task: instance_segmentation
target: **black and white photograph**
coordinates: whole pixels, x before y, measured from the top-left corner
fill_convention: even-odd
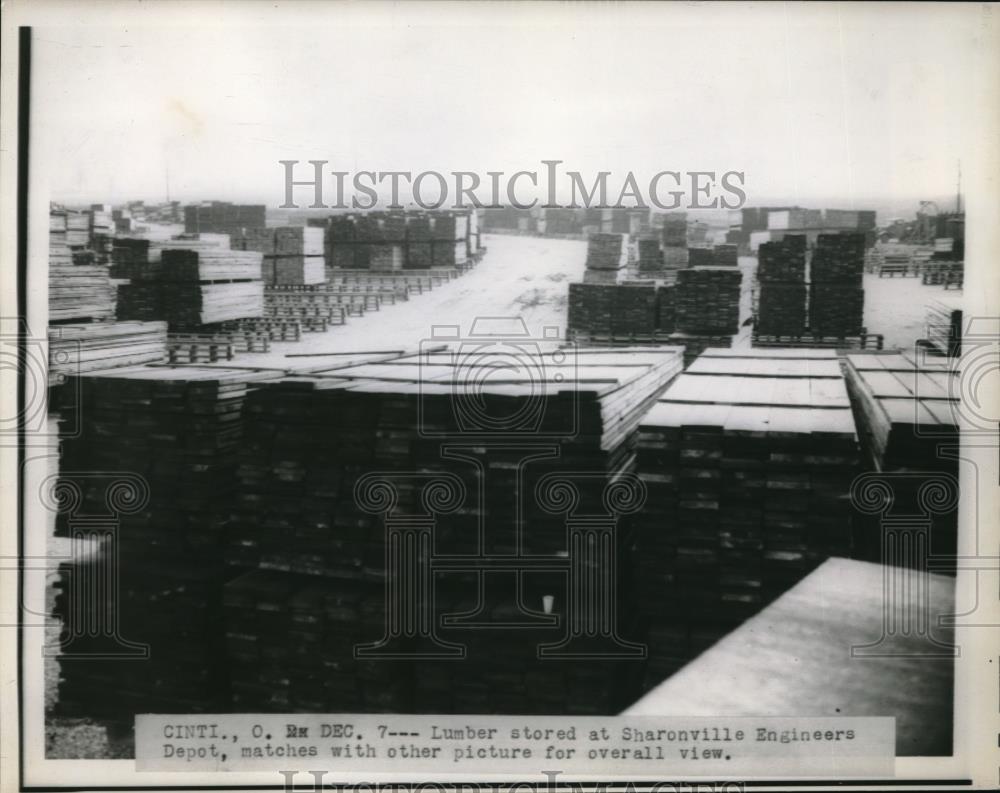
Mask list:
[[[318,790],[331,786],[558,791],[824,789],[991,789],[1000,781],[1000,459],[1000,8],[990,3],[167,2],[12,0],[3,13],[0,369],[2,481],[2,790]]]

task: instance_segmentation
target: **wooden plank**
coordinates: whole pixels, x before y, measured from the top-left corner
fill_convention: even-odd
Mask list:
[[[882,635],[885,611],[882,566],[832,558],[777,601],[730,634],[625,711],[624,715],[665,716],[884,716],[895,717],[898,756],[939,756],[952,754],[953,658],[925,656],[928,646],[920,631],[900,632],[883,644],[883,657],[850,658],[851,648],[876,643]],[[948,645],[952,640],[952,630],[936,626],[936,618],[954,611],[954,579],[927,574],[930,602],[929,620],[935,639]],[[889,576],[906,577],[906,572],[891,568]]]

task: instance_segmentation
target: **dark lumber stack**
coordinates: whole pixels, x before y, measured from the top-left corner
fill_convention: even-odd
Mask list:
[[[675,292],[676,327],[678,331],[689,333],[735,334],[739,329],[742,272],[727,268],[695,268],[678,271]]]
[[[65,392],[72,415],[79,415],[79,433],[61,440],[59,486],[76,496],[65,501],[56,519],[56,535],[75,537],[113,526],[113,541],[105,538],[94,558],[64,565],[56,612],[64,621],[64,651],[75,655],[61,658],[59,706],[65,716],[108,719],[131,725],[136,712],[218,712],[229,707],[222,613],[223,559],[226,505],[234,495],[237,451],[242,439],[242,409],[249,387],[273,374],[265,371],[199,367],[133,367],[78,377]],[[114,607],[122,639],[149,645],[149,658],[79,658],[76,654],[122,650],[107,635],[76,635],[72,626],[104,625],[98,615]],[[117,575],[118,599],[107,588],[106,575]],[[109,515],[113,517],[104,523],[81,521],[81,516]],[[130,485],[114,485],[125,476],[131,481]]]
[[[709,350],[704,353],[671,385],[640,424],[637,469],[648,490],[647,508],[635,517],[638,599],[649,622],[650,663],[647,686],[657,683],[788,588],[831,555],[846,555],[851,549],[850,485],[858,469],[858,446],[848,396],[834,351],[780,350]]]
[[[381,619],[387,583],[397,579],[386,567],[385,516],[364,511],[356,500],[356,485],[367,472],[380,472],[397,485],[393,520],[424,514],[421,485],[434,476],[452,475],[465,488],[456,510],[435,515],[434,558],[525,553],[563,560],[568,549],[565,516],[541,509],[534,488],[544,474],[572,471],[587,474],[580,508],[599,509],[601,487],[632,469],[634,432],[638,421],[681,366],[678,350],[564,350],[521,361],[531,370],[511,370],[509,359],[475,355],[457,349],[352,365],[337,365],[267,384],[252,393],[247,408],[247,437],[239,469],[240,493],[232,508],[229,559],[234,568],[278,571],[286,575],[251,575],[230,586],[227,611],[234,687],[243,710],[404,710],[432,700],[444,712],[616,712],[635,692],[628,685],[641,677],[642,659],[629,661],[612,677],[595,676],[589,664],[553,658],[538,668],[537,645],[566,635],[554,625],[499,631],[442,626],[440,638],[469,645],[463,663],[408,659],[373,664],[345,652],[356,645],[379,642],[385,629]],[[517,616],[512,579],[488,580],[480,601],[479,577],[460,565],[441,571],[434,581],[438,613],[480,610],[481,619],[497,625]],[[545,594],[554,595],[554,614],[566,614],[565,580],[559,573],[526,573],[520,592],[527,607],[541,613]],[[526,450],[512,447],[512,436],[532,449],[552,437],[559,456],[520,463]],[[620,569],[622,632],[635,630],[626,572]],[[494,440],[496,428],[479,422],[476,406],[494,417],[521,417]],[[259,623],[251,614],[261,601],[294,604]],[[273,680],[275,670],[288,670],[276,700],[260,680]],[[513,493],[522,475],[523,525],[519,534]],[[319,637],[304,655],[301,642],[285,640],[306,630]],[[622,565],[628,543],[625,535],[616,537]],[[442,444],[462,444],[456,455],[443,455]],[[312,626],[327,624],[328,637]],[[371,676],[390,669],[387,680]]]
[[[166,320],[171,331],[197,331],[201,326],[246,318],[263,316],[262,253],[207,247],[199,250],[178,248],[161,250],[160,261],[139,265],[132,273],[132,283],[119,285],[118,316],[119,320]]]
[[[233,247],[240,250],[260,252],[263,256],[262,272],[265,285],[280,286],[289,286],[322,284],[326,281],[324,246],[324,233],[322,228],[295,226],[284,226],[272,228],[245,229],[233,241]]]
[[[637,241],[638,255],[638,268],[640,272],[647,273],[653,273],[662,271],[664,267],[664,258],[659,239],[655,237],[648,237],[646,238],[641,238]]]
[[[266,226],[266,205],[243,205],[213,201],[184,207],[185,232],[190,233],[223,233],[233,235],[239,234],[244,228],[262,228]]]
[[[384,212],[373,212],[331,216],[323,221],[312,221],[325,227],[325,252],[329,279],[333,278],[337,269],[370,269],[386,271],[398,269],[461,268],[480,254],[478,216],[475,210],[433,211],[411,211],[392,210]]]
[[[919,489],[941,475],[958,478],[958,467],[955,455],[959,442],[959,371],[951,358],[919,358],[910,353],[850,354],[846,357],[848,385],[858,418],[859,433],[867,460],[875,471],[886,474],[895,492],[895,510],[922,516],[930,502],[920,498]],[[930,530],[929,552],[940,558],[935,570],[954,573],[954,556],[957,546],[957,505],[933,515]],[[858,545],[874,560],[881,561],[881,528],[877,519],[868,519]],[[916,556],[907,563],[919,566],[926,561]]]
[[[715,245],[713,250],[714,256],[714,262],[716,266],[729,266],[734,267],[738,266],[738,246],[733,244]]]
[[[655,284],[602,284],[570,283],[569,288],[567,330],[570,335],[577,334],[626,337],[634,335],[651,335],[657,330],[658,324],[657,288]]]
[[[804,333],[806,325],[806,292],[805,279],[806,257],[806,235],[786,235],[782,240],[762,243],[758,250],[757,276],[759,288],[757,318],[754,329],[756,334],[797,336]]]
[[[845,233],[836,234],[819,234],[810,264],[809,328],[813,334],[845,337],[863,333],[864,293],[863,282],[865,245],[863,233]]]
[[[692,247],[688,249],[688,262],[690,267],[710,267],[716,265],[715,254],[711,248],[705,247]]]
[[[98,370],[164,362],[167,357],[167,327],[165,322],[124,322],[120,323],[97,323],[50,326],[48,333],[49,355],[49,385],[61,382],[66,376]]]

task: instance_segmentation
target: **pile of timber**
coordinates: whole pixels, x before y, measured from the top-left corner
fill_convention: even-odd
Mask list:
[[[588,238],[587,256],[585,266],[584,282],[598,284],[616,284],[620,279],[624,269],[628,262],[628,235],[611,233],[593,233]]]
[[[640,272],[649,273],[655,273],[664,270],[664,257],[659,238],[653,237],[644,237],[637,240],[638,260],[638,268]]]
[[[239,251],[209,246],[200,249],[166,248],[160,251],[159,260],[131,265],[131,282],[118,287],[118,319],[123,320],[166,320],[171,331],[196,331],[204,325],[264,315],[262,271],[262,253]]]
[[[99,370],[162,362],[167,359],[167,327],[165,322],[122,322],[118,323],[67,324],[48,327],[49,356],[49,385],[59,384],[68,376]]]
[[[864,234],[843,232],[836,234],[819,234],[810,264],[810,282],[809,327],[812,332],[821,335],[850,336],[863,332],[864,296],[863,278],[864,268]]]
[[[251,385],[272,375],[266,371],[197,367],[133,367],[77,377],[65,394],[79,420],[79,433],[61,439],[59,486],[76,497],[65,500],[56,522],[57,536],[99,536],[99,551],[90,559],[77,559],[63,566],[55,613],[64,620],[63,650],[59,691],[59,710],[66,716],[105,719],[131,724],[136,712],[216,712],[229,706],[222,615],[226,508],[235,490],[237,453],[242,441],[242,407]],[[148,658],[123,657],[138,643],[148,648]],[[104,525],[80,516],[110,516]],[[110,658],[84,657],[103,653],[118,654]],[[105,524],[114,530],[102,537]]]
[[[683,269],[677,273],[677,283],[674,291],[675,303],[676,327],[678,331],[689,333],[735,334],[739,330],[742,272],[729,267],[715,268],[702,268]]]
[[[276,286],[311,285],[324,283],[326,279],[324,247],[324,233],[323,228],[294,226],[267,228],[246,228],[233,241],[233,247],[239,250],[260,252],[263,256],[262,271],[265,285]]]
[[[637,283],[605,284],[571,283],[569,289],[567,332],[571,337],[578,334],[621,336],[653,334],[658,328],[658,289],[654,283],[645,284]]]
[[[49,287],[49,322],[73,320],[101,320],[113,318],[115,314],[115,288],[109,275],[108,267],[98,264],[76,264],[77,258],[68,246],[50,246],[48,271]]]
[[[307,709],[404,710],[429,701],[443,712],[536,712],[613,713],[636,692],[628,687],[641,676],[642,658],[593,666],[566,659],[537,660],[538,643],[557,644],[577,622],[569,613],[564,569],[579,548],[568,546],[566,515],[542,501],[537,489],[545,475],[577,476],[581,495],[575,515],[602,514],[602,488],[632,470],[634,433],[640,419],[682,366],[678,350],[564,350],[526,355],[513,370],[508,357],[473,354],[457,349],[405,355],[351,365],[338,364],[267,384],[252,393],[247,405],[246,441],[239,468],[240,492],[231,514],[229,560],[235,568],[269,571],[240,578],[227,593],[227,628],[233,685],[241,709],[271,711]],[[386,599],[403,583],[399,576],[427,575],[433,591],[411,593],[406,609],[466,614],[468,624],[432,621],[444,643],[468,645],[463,664],[406,658],[375,663],[350,651],[358,644],[376,645],[391,628],[384,623]],[[425,515],[433,518],[426,548],[409,561],[420,569],[386,569],[387,529]],[[485,574],[485,559],[513,557],[530,569],[518,583],[513,571]],[[618,608],[621,634],[629,636],[635,611],[623,582]],[[619,554],[613,568],[625,583],[628,537],[616,532],[611,545]],[[403,653],[420,650],[422,636],[396,636],[391,650]],[[362,486],[362,476],[375,470],[390,483],[388,491]],[[447,484],[435,502],[424,488],[436,479]],[[271,612],[263,622],[251,610],[266,608]],[[517,596],[531,613],[520,612]]]
[[[646,685],[650,688],[787,589],[830,556],[848,554],[851,546],[850,486],[859,466],[858,444],[848,396],[836,356],[832,351],[780,350],[709,350],[704,353],[670,386],[640,424],[637,471],[647,488],[647,507],[635,516],[638,601],[647,619],[650,656]]]
[[[962,330],[963,314],[962,309],[946,305],[939,301],[930,301],[926,308],[926,338],[930,345],[941,355],[951,357],[961,357],[962,345]]]
[[[806,259],[806,235],[787,235],[779,241],[766,242],[759,245],[757,274],[758,284],[758,299],[757,316],[754,328],[755,334],[768,335],[802,335],[806,326],[806,288],[805,281]]]
[[[957,539],[957,501],[946,508],[947,497],[940,499],[941,510],[931,510],[935,499],[921,495],[921,489],[942,475],[953,480],[957,495],[960,374],[953,360],[946,358],[918,357],[911,353],[849,354],[846,359],[847,380],[857,416],[862,447],[872,469],[884,474],[894,493],[893,511],[897,514],[926,516],[931,519],[929,543],[913,545],[913,552],[904,559],[886,559],[886,563],[918,567],[926,565],[926,551],[938,557],[935,571],[953,573]],[[883,561],[882,530],[876,515],[866,526],[860,544],[864,553],[876,561]]]
[[[690,267],[708,267],[715,266],[716,264],[714,251],[709,247],[690,247],[688,250],[688,263]]]
[[[211,201],[184,207],[184,223],[186,233],[219,233],[238,235],[245,228],[262,228],[266,226],[266,205],[242,205],[225,202]]]
[[[324,249],[329,279],[338,270],[369,270],[384,271],[465,267],[478,260],[483,249],[481,242],[477,211],[472,210],[406,212],[393,211],[338,215],[320,220],[310,220],[308,224],[322,227],[325,235]]]
[[[716,266],[729,266],[734,267],[738,266],[738,246],[734,244],[723,244],[714,246],[713,252],[714,254],[714,262]]]
[[[687,215],[683,212],[671,212],[664,215],[661,236],[663,248],[687,251]]]

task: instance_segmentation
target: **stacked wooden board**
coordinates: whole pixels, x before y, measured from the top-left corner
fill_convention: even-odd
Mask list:
[[[716,264],[714,251],[709,247],[690,247],[688,250],[688,263],[690,267],[708,267],[715,266]]]
[[[263,256],[262,271],[265,285],[287,286],[320,284],[326,281],[324,247],[324,233],[323,228],[296,226],[245,229],[233,241],[233,247],[239,250],[260,252]]]
[[[60,483],[70,492],[78,492],[77,501],[57,515],[56,533],[65,537],[113,527],[113,545],[106,539],[94,559],[64,565],[57,615],[73,614],[71,625],[109,625],[100,615],[114,613],[121,639],[148,645],[149,658],[81,658],[78,654],[123,651],[114,638],[103,635],[72,636],[74,656],[62,658],[59,703],[63,713],[74,717],[105,718],[130,724],[137,712],[218,712],[228,706],[222,603],[225,508],[233,496],[237,453],[242,441],[242,411],[249,387],[275,373],[242,369],[145,366],[79,376],[65,394],[79,420],[79,432],[61,440]],[[107,587],[106,576],[114,574],[119,598]],[[80,521],[80,516],[109,516],[106,522]]]
[[[864,234],[843,232],[838,234],[819,234],[810,262],[810,282],[809,327],[814,334],[846,337],[863,333],[864,295],[863,281],[865,241]]]
[[[907,613],[895,612],[901,619],[890,635],[886,633],[886,586],[913,587],[910,572],[854,560],[835,558],[828,561],[759,614],[721,640],[677,674],[627,709],[625,716],[670,718],[727,715],[734,717],[886,717],[894,718],[897,757],[952,756],[955,659],[944,649],[953,644],[954,630],[936,619],[956,613],[955,582],[939,575],[928,575],[919,585],[927,600]],[[870,647],[881,640],[874,648],[876,657],[850,657],[851,648]],[[917,620],[928,620],[930,632],[919,629]]]
[[[894,509],[899,513],[922,515],[930,502],[920,498],[919,489],[939,475],[958,477],[957,451],[959,440],[959,370],[951,358],[919,358],[911,353],[849,354],[846,359],[848,385],[858,418],[859,433],[868,462],[874,470],[885,474],[895,493]],[[934,567],[940,572],[953,572],[957,538],[957,504],[933,516],[929,551],[945,562]],[[859,543],[864,553],[879,561],[882,551],[879,521],[873,518],[865,526]],[[909,563],[921,563],[918,558]]]
[[[638,262],[638,268],[640,272],[647,273],[653,273],[662,271],[664,267],[664,257],[659,238],[653,237],[644,237],[637,240]]]
[[[846,555],[851,549],[850,487],[859,463],[858,444],[848,396],[835,352],[822,350],[722,350],[708,349],[667,390],[640,424],[637,470],[648,491],[647,507],[635,517],[638,600],[649,623],[650,662],[646,685],[654,685],[785,590],[831,555]]]
[[[112,318],[115,313],[115,289],[106,266],[95,264],[75,264],[73,254],[67,246],[49,248],[49,321],[84,320],[100,320]]]
[[[951,357],[960,357],[962,350],[963,314],[962,309],[947,305],[937,300],[928,302],[926,312],[926,338],[930,345],[941,355]]]
[[[661,237],[664,248],[682,249],[687,250],[687,215],[683,212],[670,212],[665,215],[663,219]]]
[[[802,335],[806,326],[806,288],[805,281],[806,259],[806,235],[786,235],[782,240],[762,243],[758,250],[757,276],[759,289],[757,314],[754,330],[756,334],[771,335]]]
[[[634,431],[640,419],[682,364],[678,350],[564,350],[525,357],[512,372],[509,357],[480,357],[458,348],[356,365],[341,365],[287,378],[253,391],[247,406],[247,437],[239,470],[241,489],[231,517],[229,561],[234,567],[283,572],[284,576],[251,576],[241,580],[228,609],[234,685],[244,709],[401,709],[430,699],[452,712],[539,712],[613,712],[628,699],[621,683],[641,676],[642,659],[630,660],[632,675],[619,674],[598,684],[577,661],[547,660],[539,671],[536,651],[538,642],[556,643],[565,634],[548,620],[530,630],[498,628],[519,615],[514,599],[516,592],[539,613],[546,593],[555,595],[554,613],[566,614],[565,579],[557,572],[526,573],[519,589],[508,575],[479,587],[482,559],[530,554],[558,567],[568,551],[565,515],[544,510],[534,488],[545,474],[575,472],[580,478],[582,510],[600,510],[602,486],[631,469]],[[454,510],[434,515],[434,558],[463,556],[468,567],[454,561],[435,584],[438,609],[450,612],[480,610],[481,618],[499,630],[442,627],[442,639],[469,644],[467,660],[451,670],[461,682],[439,697],[445,669],[437,661],[410,661],[393,666],[392,681],[364,682],[371,673],[336,640],[377,643],[386,628],[371,616],[383,613],[386,583],[396,579],[387,569],[385,516],[367,513],[356,500],[356,487],[364,473],[379,471],[396,486],[396,506],[386,506],[394,519],[422,513],[421,485],[437,476],[461,483],[459,502]],[[303,615],[280,626],[252,624],[250,604],[272,597],[293,600]],[[329,640],[304,653],[281,632],[336,619]],[[261,666],[293,671],[275,702],[259,681],[274,677]],[[348,602],[340,593],[348,583],[357,599]],[[525,697],[542,686],[549,692],[542,698]]]
[[[587,256],[585,265],[588,270],[599,270],[618,271],[625,267],[627,260],[628,234],[596,233],[590,235],[588,239]]]
[[[377,270],[394,268],[398,256],[402,256],[402,269],[454,268],[462,266],[481,249],[478,216],[475,210],[405,212],[393,209],[392,211],[337,215],[321,220],[311,220],[309,224],[321,226],[325,233],[325,253],[328,271],[347,269],[372,269],[373,259]]]
[[[682,270],[677,273],[677,281],[674,293],[675,297],[676,327],[678,331],[689,333],[705,333],[734,334],[739,330],[742,272],[729,267],[703,267]]]
[[[605,284],[571,283],[569,289],[567,332],[570,337],[580,334],[607,336],[651,335],[658,329],[659,311],[658,305],[659,293],[655,283],[651,282],[647,284],[637,283]]]
[[[197,331],[201,326],[263,315],[262,253],[246,251],[236,251],[215,247],[206,247],[200,249],[168,248],[161,251],[159,261],[133,265],[131,283],[119,285],[118,318],[122,320],[166,320],[171,331]]]
[[[166,361],[167,355],[167,327],[165,322],[124,322],[116,323],[67,324],[49,327],[48,335],[49,355],[49,384],[54,385],[61,382],[68,376],[92,371]]]
[[[262,228],[266,226],[266,205],[240,205],[227,202],[212,201],[184,207],[184,217],[185,231],[189,233],[211,232],[237,235],[245,228]]]
[[[738,246],[734,244],[723,244],[714,246],[714,262],[716,266],[729,266],[734,267],[738,266]]]

